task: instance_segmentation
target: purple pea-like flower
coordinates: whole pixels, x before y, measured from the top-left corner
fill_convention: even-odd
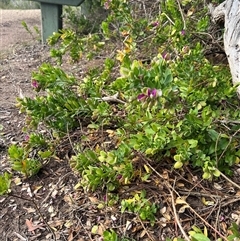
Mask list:
[[[224,221],[225,218],[222,216],[220,216],[219,220],[222,221]]]
[[[156,22],[152,22],[151,26],[152,24],[152,27],[156,27],[159,26],[159,21],[154,21]]]
[[[185,33],[187,32],[183,29],[184,30],[181,30],[180,34],[183,35],[187,34]]]
[[[155,98],[157,94],[157,90],[155,89],[148,89],[148,96],[151,98]]]
[[[123,177],[121,174],[118,174],[117,177],[118,181],[119,180]]]
[[[162,58],[167,61],[168,60],[170,60],[170,54],[168,52],[164,51],[162,54]]]
[[[156,98],[162,96],[162,91],[159,89],[154,89],[156,88],[152,89],[148,88],[146,92],[146,94],[142,93],[138,95],[137,99],[139,100],[137,101],[143,101],[149,98],[151,99]]]
[[[110,7],[110,5],[112,0],[108,0],[104,2],[104,7],[107,11]]]
[[[30,138],[29,135],[26,135],[25,137],[25,141],[29,141]]]
[[[142,101],[146,99],[147,97],[148,96],[142,93],[140,94],[139,94],[137,98],[139,100],[137,101]]]
[[[39,83],[35,80],[32,81],[32,86],[37,89],[39,87]]]
[[[156,98],[160,96],[162,96],[162,91],[154,88],[155,89],[148,89],[148,97],[152,98]]]

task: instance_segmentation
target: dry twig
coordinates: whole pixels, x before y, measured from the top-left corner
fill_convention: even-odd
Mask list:
[[[180,230],[185,239],[185,240],[190,241],[189,237],[188,236],[184,230],[180,222],[179,217],[177,213],[175,205],[174,196],[172,191],[169,187],[169,191],[171,195],[172,205],[173,210],[175,219]],[[171,187],[172,189],[174,188],[172,187]]]
[[[145,162],[148,167],[158,176],[162,179],[163,179],[164,183],[169,190],[170,193],[172,198],[172,205],[176,220],[179,227],[181,231],[181,232],[183,231],[184,233],[181,234],[183,234],[185,238],[184,230],[183,230],[181,224],[180,226],[179,220],[177,217],[176,213],[176,209],[173,200],[174,202],[173,192],[175,192],[180,198],[180,196],[176,190],[168,183],[166,181],[160,173],[148,163],[148,162],[152,161],[150,159],[142,155],[141,153],[137,152],[137,153]],[[217,230],[210,224],[197,213],[186,201],[186,204],[192,213],[194,213],[204,224],[210,228],[225,241],[227,241],[227,238],[226,238]],[[188,238],[187,240],[189,240]]]
[[[60,182],[64,180],[68,175],[73,174],[72,172],[69,172],[67,173],[61,177],[60,178],[56,184],[55,186],[59,186]],[[52,189],[41,203],[42,206],[47,200],[48,200],[52,193],[55,189]]]
[[[240,190],[240,186],[236,183],[234,182],[221,172],[219,171],[221,176],[226,180],[232,184],[234,186]]]
[[[144,225],[141,219],[138,217],[138,219],[142,226],[147,235],[151,241],[155,241],[155,240],[152,236],[147,230]]]

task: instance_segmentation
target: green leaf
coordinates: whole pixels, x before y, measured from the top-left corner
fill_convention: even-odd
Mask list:
[[[38,153],[42,159],[44,159],[49,158],[52,154],[52,152],[50,151],[39,151]]]
[[[181,161],[177,161],[174,165],[175,170],[176,169],[178,169],[182,168],[183,164]]]
[[[106,158],[105,156],[99,156],[98,159],[100,162],[104,162]]]
[[[214,169],[213,175],[217,177],[218,177],[222,174],[221,173],[217,168],[215,171]]]
[[[154,149],[153,148],[149,148],[144,152],[148,155],[153,154],[154,153]]]
[[[204,178],[202,179],[207,179],[211,178],[211,174],[208,172],[204,172],[202,177]]]
[[[0,195],[2,195],[7,194],[10,188],[11,182],[11,175],[8,173],[6,172],[2,175],[0,175]]]
[[[109,152],[106,159],[105,160],[108,164],[112,165],[116,164],[117,160],[117,156],[116,158],[115,155],[113,153]]]
[[[223,138],[225,138],[229,139],[229,136],[226,134],[222,133],[220,136]]]
[[[88,126],[89,129],[99,129],[99,125],[94,123],[90,124]]]
[[[8,153],[11,159],[14,160],[19,160],[23,159],[24,155],[24,150],[22,149],[24,148],[18,147],[15,145],[11,145],[8,150]]]
[[[174,160],[177,162],[182,162],[183,159],[181,154],[176,154],[178,155],[174,155]]]
[[[197,240],[195,241],[212,241],[210,239],[203,234],[201,233],[196,233],[191,236],[195,239]]]
[[[188,141],[189,145],[190,143],[190,148],[194,148],[197,147],[198,143],[198,140],[191,139],[189,140]]]
[[[110,190],[110,192],[115,190],[116,188],[116,186],[112,183],[108,183],[107,186],[109,192]]]
[[[122,77],[128,77],[130,73],[130,70],[128,68],[122,67],[120,69],[120,73]]]
[[[91,230],[91,233],[96,234],[98,233],[98,225],[94,225]]]
[[[104,241],[118,241],[118,239],[117,235],[114,230],[107,231],[107,230],[103,232],[103,235]]]
[[[109,35],[109,24],[108,23],[104,21],[105,22],[102,22],[101,26],[104,34],[107,36]]]
[[[213,129],[208,129],[208,133],[210,137],[213,141],[217,141],[218,137],[219,137],[219,133]]]

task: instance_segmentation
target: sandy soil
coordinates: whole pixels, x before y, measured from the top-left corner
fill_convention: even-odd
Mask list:
[[[40,64],[44,46],[39,41],[40,37],[33,28],[36,27],[41,31],[41,13],[39,9],[35,10],[4,10],[0,9],[0,94],[0,108],[7,108],[14,105],[16,97],[19,96],[19,91],[29,94],[31,90],[30,79],[31,81],[31,71],[35,69]],[[27,26],[32,33],[32,35],[21,25],[22,21],[26,22]]]
[[[17,45],[22,44],[28,44],[33,42],[38,37],[34,29],[33,28],[35,25],[40,31],[41,29],[41,12],[39,9],[35,10],[6,10],[0,9],[0,50],[1,54],[3,51],[10,50],[8,49],[13,50]],[[20,22],[25,21],[30,30],[34,33],[34,37],[29,34],[24,28]]]
[[[15,108],[16,102],[16,98],[21,96],[33,96],[33,92],[31,84],[31,75],[32,71],[36,71],[41,64],[43,62],[47,60],[49,55],[48,48],[40,43],[39,38],[40,37],[35,31],[33,27],[36,26],[39,30],[41,27],[41,14],[40,10],[4,10],[0,9],[0,122],[4,127],[5,132],[9,133],[9,138],[4,139],[8,144],[13,136],[19,136],[21,132],[20,124],[22,120],[18,113],[18,109]],[[0,172],[2,171],[4,159],[1,155],[1,148],[2,140],[0,134]],[[34,33],[32,37],[21,24],[22,21],[25,21],[29,29]]]

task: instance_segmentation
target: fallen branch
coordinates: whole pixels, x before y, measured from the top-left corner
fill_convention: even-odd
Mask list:
[[[179,219],[179,217],[177,213],[175,204],[174,197],[173,193],[169,187],[169,191],[171,195],[172,208],[173,208],[174,215],[175,221],[176,221],[179,228],[183,236],[184,236],[185,240],[190,241],[190,239],[184,230]],[[173,189],[172,186],[171,188]]]
[[[234,186],[240,190],[240,186],[238,184],[234,182],[221,172],[218,170],[219,171],[221,176],[230,183]]]

